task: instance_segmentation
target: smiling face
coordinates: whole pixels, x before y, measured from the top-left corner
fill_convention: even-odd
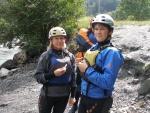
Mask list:
[[[59,49],[58,50],[63,48],[64,46],[64,45],[66,38],[63,36],[54,36],[56,37],[52,37],[52,39],[50,41],[53,45],[55,49]]]
[[[112,31],[108,31],[110,30],[105,26],[101,24],[97,23],[99,24],[95,24],[93,28],[93,32],[98,42],[103,42],[108,36],[112,34]],[[110,40],[110,38],[107,39]]]

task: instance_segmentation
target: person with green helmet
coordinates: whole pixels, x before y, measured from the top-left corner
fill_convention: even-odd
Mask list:
[[[77,58],[75,59],[75,63],[78,67],[80,70],[82,79],[81,88],[81,99],[79,105],[78,113],[109,113],[110,108],[112,107],[113,101],[112,93],[114,89],[114,85],[119,71],[124,62],[123,57],[121,53],[117,48],[112,45],[111,40],[114,27],[114,21],[113,19],[110,15],[106,14],[100,14],[95,17],[94,18],[92,24],[92,29],[97,41],[97,43],[88,50],[85,54],[83,58]]]
[[[39,113],[64,113],[65,110],[68,102],[69,102],[69,105],[73,105],[75,101],[75,96],[76,84],[74,68],[75,68],[74,64],[75,58],[73,54],[71,53],[64,47],[66,39],[66,33],[64,29],[60,27],[53,27],[49,32],[50,47],[46,49],[49,49],[46,51],[40,56],[35,74],[34,75],[35,78],[37,82],[43,85],[43,86],[41,89],[40,95],[39,98]],[[69,98],[70,96],[70,100]]]

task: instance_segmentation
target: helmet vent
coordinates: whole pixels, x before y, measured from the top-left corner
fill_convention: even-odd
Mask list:
[[[66,33],[64,29],[60,27],[56,27],[52,28],[49,32],[49,38],[53,37],[54,36],[66,36]]]
[[[114,28],[114,21],[112,17],[107,14],[100,14],[96,16],[93,21],[92,24],[97,23],[103,23],[108,25],[112,28]]]
[[[107,21],[104,19],[102,19],[102,21]]]

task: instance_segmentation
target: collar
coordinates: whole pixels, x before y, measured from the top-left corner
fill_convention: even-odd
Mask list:
[[[102,42],[98,42],[99,47],[100,46],[103,46],[109,44],[110,42],[110,40]]]

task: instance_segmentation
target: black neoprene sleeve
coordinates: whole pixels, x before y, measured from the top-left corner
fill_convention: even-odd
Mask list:
[[[44,76],[46,80],[48,80],[54,77],[55,77],[55,76],[54,72],[49,72],[51,73],[45,73]]]

